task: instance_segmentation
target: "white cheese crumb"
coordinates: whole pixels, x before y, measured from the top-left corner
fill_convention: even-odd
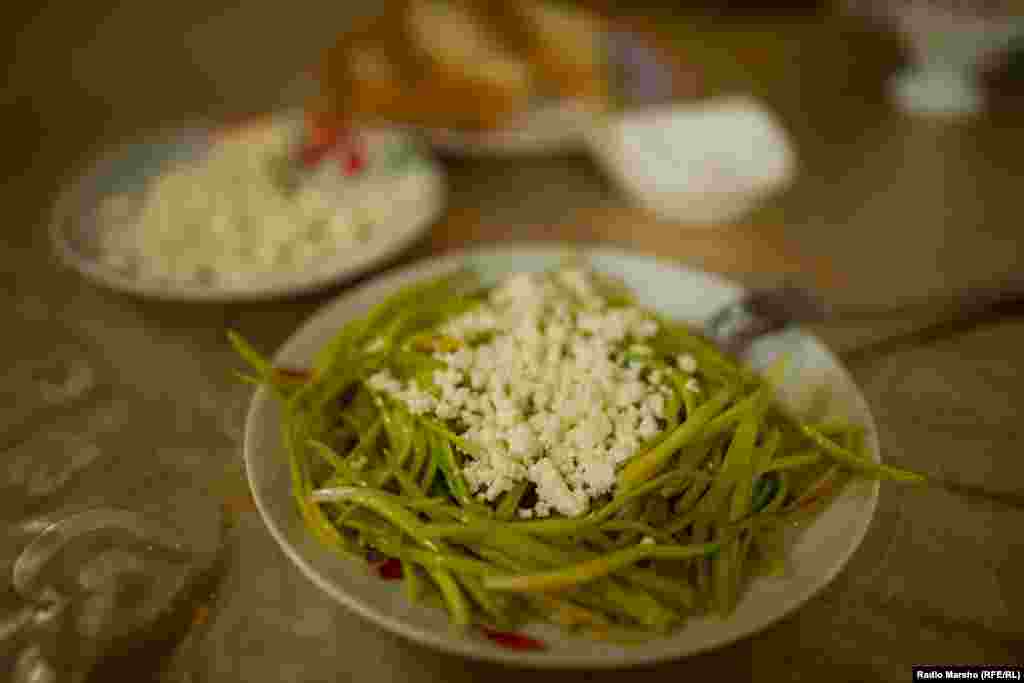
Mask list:
[[[211,146],[203,158],[172,166],[155,175],[140,194],[114,194],[100,205],[102,230],[99,235],[102,259],[114,267],[135,269],[140,277],[192,284],[224,286],[244,285],[277,273],[296,273],[313,268],[366,240],[368,228],[389,210],[382,196],[398,191],[405,180],[387,181],[379,172],[348,177],[334,156],[301,177],[292,191],[282,179],[302,133],[302,119],[288,116],[271,119],[269,124],[251,125]],[[370,146],[370,168],[378,164],[378,144]],[[339,189],[354,200],[340,201]]]
[[[691,378],[685,383],[684,388],[688,391],[692,393],[701,393],[701,387],[699,382],[695,378]]]
[[[697,358],[692,354],[686,353],[678,356],[676,360],[679,369],[688,374],[692,374],[696,372],[698,368]]]
[[[479,445],[482,455],[468,460],[462,471],[473,496],[491,502],[524,480],[534,484],[538,501],[532,508],[517,510],[519,518],[547,517],[554,511],[566,516],[584,515],[593,499],[614,492],[617,466],[629,459],[644,441],[658,434],[666,403],[660,373],[643,378],[642,366],[621,367],[621,354],[628,349],[650,354],[653,350],[639,342],[657,332],[657,323],[636,307],[612,308],[587,300],[596,296],[589,274],[579,269],[553,275],[524,273],[508,278],[493,290],[487,302],[441,326],[443,332],[461,341],[483,329],[495,333],[487,342],[463,345],[457,352],[433,354],[448,367],[431,375],[440,397],[436,398],[412,383],[404,384],[387,373],[376,373],[367,384],[404,402],[413,413],[431,412],[444,420],[455,420],[462,437]]]
[[[655,539],[649,536],[645,536],[640,542],[640,544],[645,545],[655,545],[656,543]]]
[[[650,346],[641,344],[635,344],[631,346],[628,349],[630,353],[645,356],[649,356],[653,355],[653,350]]]
[[[383,350],[386,344],[385,340],[381,337],[376,337],[364,347],[366,352],[371,353],[375,353]]]

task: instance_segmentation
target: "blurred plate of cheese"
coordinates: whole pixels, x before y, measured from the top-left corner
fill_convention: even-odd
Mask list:
[[[155,132],[110,149],[63,189],[55,206],[51,229],[52,242],[62,261],[98,284],[144,296],[168,299],[225,301],[293,296],[348,280],[388,261],[423,235],[443,211],[445,188],[441,169],[409,134],[388,128],[339,128],[306,111],[288,110],[226,126],[219,122],[203,121]]]

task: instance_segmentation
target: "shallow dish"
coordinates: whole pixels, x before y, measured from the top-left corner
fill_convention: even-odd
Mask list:
[[[104,198],[114,193],[140,196],[147,180],[172,165],[201,159],[216,142],[223,127],[208,120],[156,132],[116,146],[101,156],[61,191],[54,206],[50,229],[52,244],[61,261],[96,283],[109,288],[152,298],[197,301],[224,301],[265,299],[299,295],[352,279],[392,259],[422,236],[443,211],[445,192],[443,173],[437,164],[415,148],[418,162],[414,177],[410,176],[412,189],[405,201],[390,203],[387,217],[372,227],[369,238],[305,270],[282,271],[239,284],[208,286],[138,277],[111,267],[100,258],[99,237],[104,228],[99,209]],[[340,191],[335,201],[343,201]]]
[[[445,610],[409,604],[398,583],[382,581],[366,567],[331,552],[307,531],[294,503],[287,459],[281,444],[279,406],[269,390],[262,387],[256,392],[248,416],[244,448],[249,480],[258,507],[270,532],[303,573],[335,600],[377,624],[414,641],[455,654],[524,666],[599,668],[631,666],[682,657],[721,646],[757,632],[799,607],[832,580],[862,541],[873,515],[878,495],[878,482],[856,480],[809,526],[799,532],[789,555],[789,571],[785,577],[756,579],[729,619],[694,618],[668,637],[626,646],[569,636],[553,625],[534,625],[523,632],[545,642],[547,650],[527,652],[506,650],[468,630],[464,635],[451,630]],[[555,266],[572,251],[570,247],[528,245],[464,251],[388,273],[342,296],[316,314],[287,341],[275,358],[277,365],[307,367],[315,354],[345,322],[405,285],[467,264],[491,281],[514,271],[541,271]],[[750,350],[747,360],[756,367],[764,367],[781,352],[791,355],[788,372],[780,387],[784,402],[798,409],[816,405],[826,417],[844,416],[866,426],[866,443],[873,458],[879,459],[876,427],[864,398],[836,358],[813,336],[797,329],[760,338]],[[614,249],[584,250],[584,255],[595,269],[622,277],[642,302],[673,318],[697,323],[741,295],[741,288],[715,276],[656,259]]]

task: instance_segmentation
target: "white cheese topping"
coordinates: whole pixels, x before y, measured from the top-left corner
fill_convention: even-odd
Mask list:
[[[685,373],[692,374],[696,372],[698,367],[697,359],[691,354],[687,353],[678,356],[676,361],[679,368]]]
[[[463,473],[472,492],[491,502],[523,480],[534,483],[538,501],[532,509],[520,510],[519,517],[546,516],[553,510],[570,517],[586,513],[591,500],[615,489],[615,468],[633,455],[641,444],[662,430],[669,389],[660,384],[662,378],[635,365],[623,366],[619,355],[632,345],[639,344],[656,333],[659,326],[637,307],[608,308],[594,290],[588,274],[575,268],[552,275],[520,274],[509,278],[493,291],[488,302],[446,324],[441,331],[464,342],[469,334],[492,331],[491,340],[472,348],[467,343],[453,353],[436,354],[448,367],[433,374],[434,395],[411,383],[403,384],[385,371],[373,376],[368,385],[402,400],[414,414],[432,413],[442,420],[455,419],[462,436],[480,446],[483,456],[466,463]]]
[[[178,163],[153,176],[143,191],[113,194],[100,206],[102,259],[111,267],[132,271],[144,279],[222,286],[238,286],[257,283],[268,276],[312,270],[367,241],[379,222],[387,219],[393,202],[418,191],[418,174],[384,172],[384,161],[405,143],[396,133],[365,138],[366,169],[350,176],[342,167],[341,151],[312,168],[293,168],[302,133],[302,120],[284,116],[271,119],[269,124],[253,124],[212,145],[205,156],[190,163]]]

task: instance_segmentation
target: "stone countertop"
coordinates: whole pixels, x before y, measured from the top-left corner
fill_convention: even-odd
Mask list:
[[[877,416],[886,460],[926,471],[944,484],[919,491],[884,487],[876,520],[852,562],[823,593],[766,631],[717,651],[643,671],[652,679],[908,681],[913,663],[1024,663],[1024,545],[1024,467],[1020,454],[1024,328],[1018,307],[937,326],[932,309],[915,307],[972,287],[1011,281],[1024,258],[1015,180],[1024,176],[1024,130],[1009,117],[993,115],[971,122],[919,121],[896,114],[885,101],[883,83],[900,59],[892,41],[847,18],[825,16],[754,21],[691,18],[660,22],[685,57],[702,66],[715,91],[753,92],[773,106],[796,142],[802,166],[796,185],[740,225],[714,229],[659,223],[632,209],[584,155],[505,160],[449,160],[450,210],[428,237],[400,259],[403,263],[462,245],[513,239],[554,239],[627,245],[757,284],[789,276],[820,288],[835,304],[861,308],[856,318],[814,327],[842,355]],[[223,511],[228,558],[165,660],[116,660],[105,673],[134,664],[164,681],[326,681],[364,676],[399,681],[511,680],[518,672],[455,659],[400,640],[328,601],[282,554],[254,511],[243,476],[239,443],[250,390],[234,382],[228,370],[238,366],[221,333],[230,325],[267,350],[276,348],[305,318],[342,289],[287,302],[235,305],[191,305],[145,301],[94,288],[54,263],[45,234],[47,211],[59,182],[107,142],[196,113],[225,114],[271,106],[277,93],[346,19],[343,10],[314,3],[250,3],[238,8],[198,2],[124,5],[97,1],[39,7],[12,37],[5,102],[15,116],[7,122],[4,247],[0,249],[0,308],[9,324],[0,346],[8,360],[0,393],[0,520],[5,528],[0,558],[5,573],[21,549],[50,519],[103,502],[165,515],[193,534]],[[22,676],[32,667],[31,643],[12,626],[19,599],[6,587],[0,593],[0,675]],[[537,673],[536,680],[582,679],[583,673]]]

